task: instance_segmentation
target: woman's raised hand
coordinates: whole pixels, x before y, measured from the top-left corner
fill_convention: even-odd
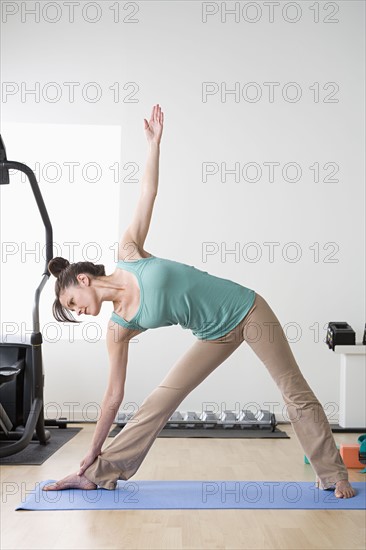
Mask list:
[[[153,106],[151,116],[149,122],[144,118],[144,127],[146,136],[149,143],[153,142],[159,144],[160,144],[163,128],[164,118],[164,114],[161,110],[161,108],[158,104]]]

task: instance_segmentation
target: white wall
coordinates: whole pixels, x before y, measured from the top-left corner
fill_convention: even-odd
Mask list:
[[[81,167],[99,157],[105,169],[94,193],[81,174],[79,193],[75,193],[65,173],[58,189],[44,176],[39,181],[54,227],[55,241],[85,240],[89,233],[105,248],[107,240],[114,242],[130,219],[137,198],[146,155],[143,119],[149,117],[153,103],[160,103],[166,116],[161,151],[160,188],[146,248],[152,254],[181,261],[253,288],[267,299],[282,323],[302,371],[334,423],[339,405],[339,361],[324,343],[327,322],[348,320],[361,341],[365,321],[364,156],[364,2],[277,2],[272,17],[267,2],[121,2],[118,18],[114,2],[78,2],[71,21],[70,7],[63,2],[40,3],[39,14],[35,2],[2,2],[2,131],[10,159],[24,161],[32,167],[37,163],[80,161]],[[54,403],[72,419],[92,419],[93,403],[100,403],[108,375],[108,359],[103,338],[91,343],[92,335],[72,343],[63,338],[56,342],[45,342],[46,403]],[[228,409],[256,402],[260,408],[268,408],[267,402],[280,404],[273,409],[280,419],[283,403],[279,390],[253,352],[245,344],[183,401],[180,410],[201,410],[203,402],[225,403]],[[176,326],[144,332],[131,347],[125,401],[139,403],[161,380],[177,358],[194,342],[194,336]],[[15,269],[1,294],[11,297],[13,310],[27,316],[30,299],[23,270]],[[42,297],[42,321],[46,324],[53,298],[51,282]],[[9,239],[22,242],[18,216]],[[86,200],[88,215],[80,223],[76,215]],[[225,182],[221,166],[231,169],[239,167],[237,178],[229,173]],[[114,182],[111,165],[117,162],[120,168],[119,183]],[[64,225],[62,218],[71,201],[75,210]],[[106,304],[100,322],[102,328],[110,313]],[[104,251],[107,266],[112,267],[111,251]],[[7,210],[10,199],[2,193],[3,210]],[[34,218],[32,198],[28,192],[29,212]],[[277,163],[272,179],[267,163]],[[239,8],[234,16],[220,10]],[[37,132],[30,144],[28,128]],[[203,177],[204,167],[217,173]],[[2,274],[11,265],[2,259]],[[127,179],[135,164],[136,174]],[[22,222],[28,236],[29,224]],[[236,89],[237,95],[224,92]],[[25,266],[31,270],[30,257]]]

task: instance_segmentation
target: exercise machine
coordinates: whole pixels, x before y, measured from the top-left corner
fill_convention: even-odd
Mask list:
[[[53,256],[53,237],[51,223],[34,173],[27,165],[7,160],[6,151],[3,141],[0,135],[0,185],[6,185],[10,183],[9,169],[14,169],[25,173],[31,186],[46,232],[46,262],[41,281],[35,292],[32,317],[33,317],[32,335],[23,338],[12,336],[0,337],[0,459],[17,453],[22,450],[33,440],[37,441],[42,445],[46,445],[50,438],[50,432],[45,430],[43,389],[44,385],[44,379],[42,357],[42,335],[40,331],[39,314],[39,302],[41,293],[50,276],[47,265]]]

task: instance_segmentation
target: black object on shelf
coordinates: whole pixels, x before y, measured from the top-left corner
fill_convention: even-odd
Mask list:
[[[366,322],[365,325],[364,331],[362,344],[365,345],[366,345]]]
[[[355,332],[350,325],[346,322],[329,322],[327,330],[326,343],[330,349],[334,351],[335,345],[356,345],[356,336]]]

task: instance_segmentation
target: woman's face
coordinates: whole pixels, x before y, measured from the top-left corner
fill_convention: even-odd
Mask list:
[[[71,286],[65,289],[60,295],[60,301],[63,306],[64,307],[74,312],[78,315],[83,314],[96,316],[100,312],[101,306],[101,301],[99,300],[95,289],[90,286],[90,278],[84,274],[80,274],[77,278],[79,282],[79,285]]]

